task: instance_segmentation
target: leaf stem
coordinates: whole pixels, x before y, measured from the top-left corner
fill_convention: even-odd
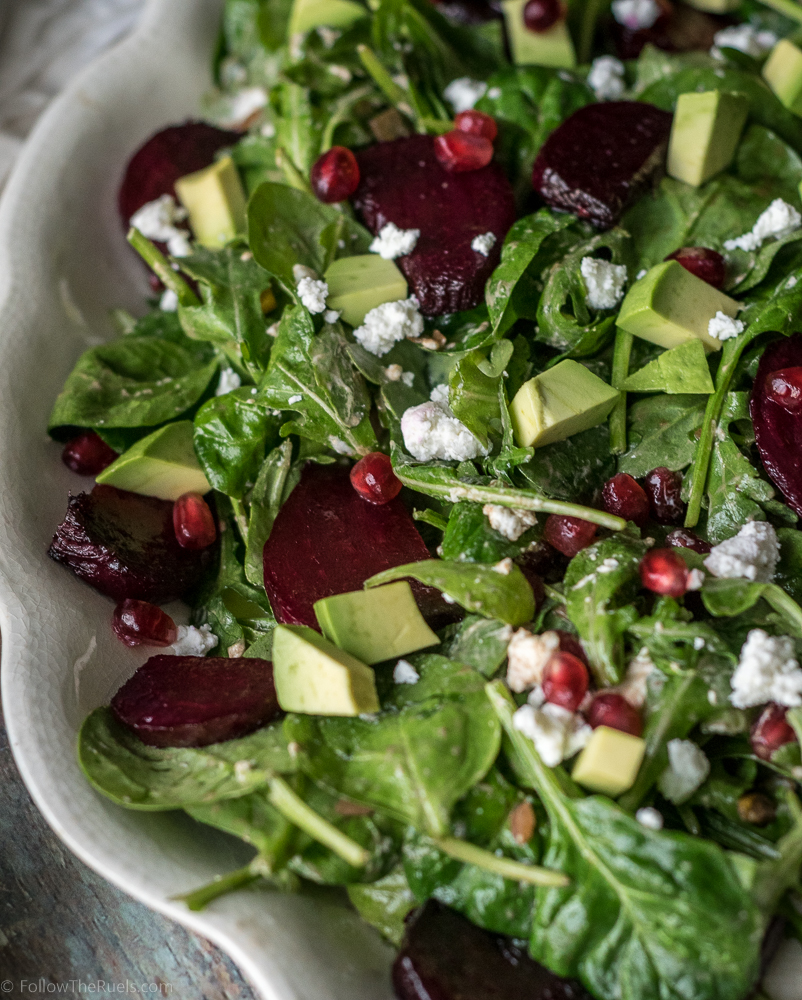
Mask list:
[[[403,88],[396,83],[375,52],[366,45],[359,44],[357,50],[361,61],[365,69],[391,104],[412,121],[416,121],[417,117],[409,101],[409,95]]]
[[[251,884],[262,876],[262,872],[254,869],[254,862],[251,863],[226,875],[220,877],[194,891],[174,897],[176,899],[185,903],[190,910],[199,911],[203,909],[214,900],[226,894]]]
[[[790,623],[796,626],[798,637],[802,636],[802,608],[778,585],[769,583],[765,587],[762,595],[772,608],[784,617]]]
[[[760,0],[760,2],[789,18],[802,23],[802,6],[792,0]]]
[[[131,226],[127,235],[127,240],[166,287],[175,293],[181,306],[195,306],[200,304],[200,300],[189,285],[173,267],[161,251],[136,228]]]
[[[499,856],[461,839],[446,837],[444,838],[434,838],[434,842],[440,851],[455,859],[471,864],[514,881],[525,882],[535,885],[560,888],[568,886],[571,880],[562,873]]]
[[[612,368],[611,382],[614,388],[619,389],[620,396],[609,417],[610,449],[613,454],[623,454],[627,449],[627,394],[619,388],[626,379],[629,373],[630,358],[633,341],[633,335],[617,327],[616,332]]]
[[[275,154],[276,165],[282,170],[289,186],[307,193],[311,193],[311,188],[307,179],[300,171],[284,147],[278,147]]]

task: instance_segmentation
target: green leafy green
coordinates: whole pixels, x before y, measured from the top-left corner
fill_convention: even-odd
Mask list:
[[[279,509],[300,478],[300,468],[292,469],[292,442],[287,440],[273,450],[263,461],[250,497],[250,510],[244,567],[245,575],[254,586],[263,586],[263,551]]]
[[[619,458],[618,469],[635,477],[641,477],[658,466],[663,466],[675,471],[681,470],[693,461],[697,440],[694,434],[702,424],[705,406],[705,396],[679,394],[671,396],[660,395],[640,400],[630,407],[628,416],[630,445],[628,451]]]
[[[417,903],[410,890],[403,867],[400,865],[382,878],[372,883],[352,884],[347,887],[349,899],[364,920],[373,926],[394,945],[400,946],[405,930],[404,919]]]
[[[653,361],[629,376],[619,387],[626,392],[661,392],[669,394],[704,394],[714,392],[714,387],[708,366],[704,347],[699,339],[692,338],[683,344],[662,353]]]
[[[527,548],[537,533],[537,529],[528,529],[515,543],[491,528],[480,504],[456,503],[451,510],[442,543],[441,555],[443,560],[486,563],[497,563],[504,558],[517,556]]]
[[[506,659],[507,646],[512,635],[510,626],[478,616],[468,615],[460,624],[448,647],[448,654],[451,659],[469,665],[486,677],[492,677]]]
[[[562,500],[590,497],[615,473],[615,459],[610,453],[608,427],[605,423],[572,436],[563,441],[535,449],[533,457],[519,467],[521,475],[534,490],[547,496]]]

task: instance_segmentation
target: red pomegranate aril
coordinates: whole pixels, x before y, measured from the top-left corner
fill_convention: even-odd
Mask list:
[[[527,29],[536,33],[542,33],[550,29],[559,21],[564,19],[565,13],[561,0],[528,0],[524,8],[523,15],[524,24]]]
[[[374,452],[365,456],[354,465],[350,472],[350,480],[357,493],[366,500],[375,504],[385,504],[395,498],[402,489],[402,483],[394,473],[391,460],[387,455],[381,452]]]
[[[641,527],[645,524],[649,516],[649,499],[643,489],[633,477],[625,473],[619,473],[606,482],[602,490],[602,503],[605,511],[633,522]]]
[[[112,628],[117,637],[128,646],[143,645],[165,647],[175,642],[177,635],[177,629],[172,618],[156,605],[149,602],[133,599],[126,599],[116,606],[112,619]]]
[[[790,367],[773,373],[766,380],[766,396],[791,413],[796,413],[802,410],[802,367]]]
[[[726,262],[721,254],[711,249],[702,247],[684,247],[669,255],[666,260],[676,260],[688,271],[717,289],[722,289],[726,279]]]
[[[678,547],[687,548],[702,554],[707,554],[712,550],[712,545],[698,536],[691,530],[683,528],[677,528],[669,533],[666,537],[666,544],[671,547]]]
[[[587,657],[583,648],[578,638],[571,633],[561,630],[555,630],[559,638],[559,648],[561,653],[568,653],[578,659],[587,667],[589,666]]]
[[[593,729],[604,726],[640,737],[643,731],[643,721],[639,711],[619,693],[609,691],[597,694],[594,698],[587,713],[587,721]]]
[[[481,135],[477,135],[455,129],[443,135],[437,136],[434,141],[435,155],[440,164],[449,172],[456,173],[473,171],[487,166],[493,158],[493,146],[490,140]]]
[[[752,726],[750,737],[751,747],[756,756],[763,760],[770,760],[773,754],[782,746],[797,741],[796,733],[786,719],[787,709],[775,703],[769,703]]]
[[[454,128],[465,133],[484,137],[492,143],[497,138],[498,128],[494,118],[486,113],[474,109],[470,109],[459,113],[454,117]]]
[[[652,516],[661,524],[676,524],[681,522],[685,515],[685,505],[681,499],[682,485],[682,476],[678,473],[672,471],[665,467],[658,467],[647,474],[644,481],[644,487],[649,499]]]
[[[62,460],[68,468],[80,475],[97,475],[110,465],[119,455],[102,440],[95,431],[87,431],[67,442],[62,452]]]
[[[350,149],[340,146],[334,146],[318,158],[311,169],[310,179],[313,192],[319,200],[325,203],[334,203],[343,201],[351,196],[359,186],[360,172],[356,158]]]
[[[646,553],[640,564],[640,573],[642,585],[647,589],[655,593],[676,598],[686,594],[688,570],[683,558],[670,548],[654,549]]]
[[[582,661],[570,653],[560,651],[552,656],[544,669],[542,680],[543,690],[546,701],[555,704],[572,712],[576,711],[587,693],[589,682],[588,670]]]
[[[572,559],[576,554],[589,546],[595,539],[597,526],[591,522],[570,516],[558,515],[550,515],[545,523],[543,538],[558,551]]]
[[[193,550],[205,549],[214,543],[217,533],[214,517],[208,505],[201,494],[192,491],[184,494],[175,501],[173,508],[173,524],[177,541],[182,548]]]

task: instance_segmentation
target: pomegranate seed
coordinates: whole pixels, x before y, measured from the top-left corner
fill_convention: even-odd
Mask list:
[[[482,135],[477,135],[455,129],[443,135],[437,136],[434,141],[435,154],[439,162],[447,171],[456,173],[472,171],[485,167],[491,162],[493,155],[493,146],[489,139]]]
[[[643,731],[643,721],[639,711],[619,693],[609,691],[597,694],[594,698],[587,714],[589,724],[594,729],[600,726],[604,726],[637,736],[641,736]]]
[[[498,130],[496,122],[492,116],[477,110],[470,109],[457,114],[454,120],[455,129],[465,133],[484,137],[492,143],[497,136]]]
[[[318,158],[311,169],[310,179],[313,192],[319,200],[325,203],[336,203],[349,198],[357,189],[360,179],[360,172],[356,158],[349,148],[338,146],[334,146]]]
[[[646,553],[641,562],[640,569],[641,582],[644,587],[652,592],[676,598],[684,595],[687,589],[688,569],[683,559],[671,547],[662,549],[654,549]]]
[[[606,482],[602,490],[602,505],[607,512],[621,517],[642,527],[648,519],[649,513],[649,499],[643,489],[632,476],[624,473],[619,473]]]
[[[684,247],[667,256],[665,260],[676,260],[688,271],[717,289],[721,289],[725,283],[726,275],[726,262],[721,254],[711,249],[700,247]]]
[[[750,734],[751,747],[756,756],[763,760],[769,760],[777,749],[786,744],[795,742],[797,738],[795,732],[786,719],[787,708],[774,703],[769,703],[753,725]]]
[[[559,648],[561,653],[568,653],[578,659],[587,667],[589,666],[586,654],[579,640],[571,633],[560,630],[555,630],[559,638]]]
[[[790,367],[772,373],[766,380],[766,393],[767,397],[780,405],[789,412],[796,413],[802,409],[802,367]]]
[[[402,488],[402,484],[393,471],[391,459],[385,453],[375,452],[365,456],[354,465],[350,472],[350,480],[353,487],[365,500],[378,505],[384,504],[395,498]]]
[[[107,467],[118,457],[118,453],[112,449],[93,431],[87,431],[67,443],[62,452],[62,460],[67,467],[80,475],[97,475]]]
[[[691,530],[683,528],[679,528],[670,532],[666,538],[666,544],[671,547],[679,547],[688,548],[701,554],[707,554],[711,551],[712,547],[710,543],[702,539]]]
[[[112,619],[112,629],[120,640],[128,646],[144,645],[165,647],[175,642],[178,631],[172,618],[156,605],[143,600],[125,599],[115,609]]]
[[[595,524],[575,517],[559,515],[550,515],[545,523],[543,539],[564,555],[572,558],[579,552],[590,545],[595,539],[597,528]]]
[[[189,492],[184,494],[175,501],[173,508],[173,523],[176,539],[181,547],[192,550],[199,550],[209,547],[215,540],[217,536],[216,526],[212,512],[200,493]]]
[[[564,19],[564,9],[560,0],[528,0],[524,8],[523,17],[526,28],[532,32],[541,33],[547,31],[559,21]]]
[[[665,467],[658,467],[650,472],[645,478],[644,483],[645,490],[649,498],[652,516],[661,524],[676,524],[682,521],[685,515],[685,505],[681,499],[682,483],[682,476],[678,473],[672,471]]]
[[[545,666],[542,678],[542,684],[544,695],[547,701],[573,712],[577,710],[584,698],[589,684],[588,669],[582,661],[570,653],[562,651],[553,655]]]

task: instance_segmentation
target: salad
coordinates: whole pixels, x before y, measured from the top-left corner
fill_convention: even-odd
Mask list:
[[[54,404],[49,428],[69,468],[96,483],[71,498],[48,554],[116,604],[109,624],[123,644],[141,648],[143,665],[81,728],[77,755],[93,788],[126,809],[180,810],[253,846],[252,862],[183,897],[194,910],[237,888],[296,893],[308,882],[339,887],[362,916],[398,948],[392,980],[400,1000],[527,997],[608,1000],[740,1000],[760,996],[762,970],[783,937],[802,940],[802,531],[802,47],[802,6],[791,0],[445,0],[227,0],[204,119],[165,128],[132,155],[118,195],[123,228],[149,272],[153,298],[141,318],[117,310],[118,338],[83,353]],[[182,599],[192,624],[179,625],[161,606]]]

